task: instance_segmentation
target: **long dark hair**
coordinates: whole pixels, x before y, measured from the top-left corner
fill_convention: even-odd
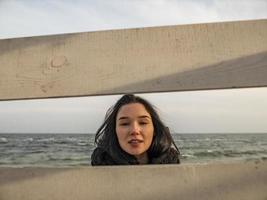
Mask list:
[[[143,105],[147,111],[151,116],[154,129],[154,134],[153,138],[152,143],[147,152],[150,160],[156,159],[169,152],[173,145],[176,150],[178,156],[179,151],[173,140],[169,130],[164,124],[161,120],[158,114],[154,108],[149,102],[142,98],[131,94],[126,94],[121,97],[116,103],[116,104],[109,109],[106,114],[105,119],[103,123],[97,131],[95,138],[95,143],[97,146],[97,151],[95,150],[91,158],[92,165],[96,165],[100,162],[101,165],[101,159],[111,159],[113,164],[138,164],[137,160],[134,156],[129,154],[122,150],[119,144],[116,132],[116,118],[119,110],[122,106],[133,103],[139,103]],[[108,156],[105,157],[101,154],[106,153]]]

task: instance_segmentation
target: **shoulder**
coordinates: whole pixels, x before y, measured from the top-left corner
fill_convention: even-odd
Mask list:
[[[114,165],[115,163],[111,156],[107,153],[105,149],[98,147],[93,151],[93,152],[91,156],[91,164],[92,166],[103,165]]]

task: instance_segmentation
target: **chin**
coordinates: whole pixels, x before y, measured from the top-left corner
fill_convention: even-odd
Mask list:
[[[136,151],[128,151],[129,154],[135,156],[139,156],[145,153],[143,152],[145,151],[138,150],[134,150]]]

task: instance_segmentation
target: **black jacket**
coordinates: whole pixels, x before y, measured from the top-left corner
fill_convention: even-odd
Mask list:
[[[134,159],[134,160],[125,161],[121,162],[122,161],[117,161],[114,159],[112,157],[109,152],[108,153],[105,149],[98,147],[94,150],[94,151],[91,157],[91,163],[93,166],[102,165],[124,165],[139,164],[137,160]],[[180,162],[179,158],[179,154],[174,148],[170,148],[170,149],[161,155],[157,157],[153,157],[149,158],[149,164],[179,164]]]

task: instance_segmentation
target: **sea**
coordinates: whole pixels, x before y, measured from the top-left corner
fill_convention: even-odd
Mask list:
[[[0,167],[60,167],[83,166],[89,166],[91,161],[90,158],[95,147],[94,140],[94,134],[0,134]],[[174,140],[180,151],[181,157],[181,163],[200,163],[223,162],[248,161],[253,160],[257,161],[262,160],[267,160],[267,134],[172,134]]]

